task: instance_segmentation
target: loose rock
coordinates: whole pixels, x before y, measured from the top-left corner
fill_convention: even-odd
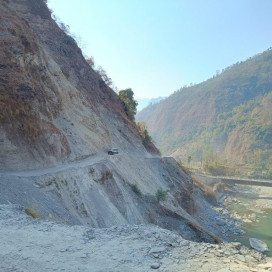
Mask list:
[[[157,269],[161,266],[160,265],[159,263],[155,263],[151,265],[151,268],[153,269]]]

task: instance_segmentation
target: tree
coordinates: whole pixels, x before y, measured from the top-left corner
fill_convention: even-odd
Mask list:
[[[90,58],[86,58],[87,63],[94,69],[95,65],[95,62],[93,57],[91,56]]]
[[[91,67],[93,69],[100,75],[102,79],[108,87],[109,86],[114,92],[118,93],[118,89],[115,85],[111,78],[108,76],[106,71],[100,66],[97,67],[97,69],[95,69],[95,61],[93,56],[89,57],[86,55],[84,55],[86,61]]]
[[[152,140],[152,139],[148,132],[147,127],[145,122],[138,122],[137,124],[137,128],[140,134],[143,138],[143,143],[146,144],[153,141]]]
[[[119,91],[119,97],[122,101],[123,106],[126,113],[127,113],[128,117],[134,121],[137,108],[138,103],[137,102],[134,98],[134,93],[131,88],[130,88],[123,90]]]
[[[98,66],[97,70],[96,70],[99,74],[103,80],[106,84],[107,85],[110,87],[113,83],[111,78],[109,77],[108,76],[105,70],[100,66]]]

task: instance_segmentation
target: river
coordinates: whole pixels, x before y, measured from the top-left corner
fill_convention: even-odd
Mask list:
[[[255,238],[259,239],[263,241],[267,244],[271,251],[264,253],[268,256],[272,257],[272,209],[264,209],[262,210],[257,207],[256,210],[254,198],[250,197],[251,198],[241,197],[236,197],[235,200],[228,204],[229,212],[235,216],[233,217],[240,218],[244,222],[241,228],[245,231],[245,235],[232,237],[231,238],[236,240],[249,247],[250,247],[249,238]],[[256,197],[259,197],[258,193],[256,193]]]
[[[245,232],[245,234],[241,236],[234,236],[229,238],[230,241],[237,241],[250,248],[249,238],[256,238],[265,242],[271,250],[265,253],[268,256],[272,257],[272,186],[254,186],[246,184],[236,184],[235,179],[230,183],[227,179],[223,179],[201,175],[202,176],[196,175],[195,178],[201,182],[211,187],[218,182],[222,182],[229,188],[228,192],[225,192],[227,197],[224,202],[224,205],[232,216],[243,223],[241,227]],[[249,179],[246,183],[250,183]],[[266,180],[263,185],[267,182]]]

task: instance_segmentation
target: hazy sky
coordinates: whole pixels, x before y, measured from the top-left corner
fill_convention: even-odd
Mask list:
[[[93,56],[97,65],[101,65],[107,72],[119,89],[131,87],[137,98],[166,96],[183,86],[191,83],[198,83],[214,75],[216,71],[261,52],[272,46],[272,0],[75,0],[49,0],[49,6],[62,21],[70,26],[71,32],[80,37],[83,51],[89,56]]]

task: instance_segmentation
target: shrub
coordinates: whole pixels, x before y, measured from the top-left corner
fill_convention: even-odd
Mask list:
[[[180,206],[184,209],[190,214],[193,214],[196,210],[196,204],[193,197],[192,192],[189,192],[191,191],[187,189],[182,186],[181,185],[179,189],[175,194],[175,198]]]
[[[137,112],[137,107],[138,103],[137,102],[134,98],[134,93],[130,87],[129,89],[121,90],[119,92],[119,97],[122,102],[122,107],[123,105],[124,110],[129,118],[134,121],[135,120],[136,110]]]
[[[113,174],[108,170],[104,170],[106,171],[101,172],[101,176],[99,178],[95,179],[93,180],[98,183],[103,184],[108,180],[113,178]]]
[[[167,194],[168,192],[161,189],[158,189],[156,193],[156,198],[158,202],[163,201],[165,201],[167,196]]]
[[[141,194],[141,192],[136,184],[132,184],[130,185],[132,190],[136,195],[140,196]]]
[[[42,218],[42,215],[34,208],[29,207],[31,208],[26,208],[25,211],[25,213],[35,219]]]
[[[147,127],[145,122],[138,122],[136,125],[137,128],[139,132],[143,139],[143,144],[146,144],[152,142],[152,139],[148,132]]]
[[[213,189],[206,185],[200,182],[195,179],[193,179],[193,183],[195,187],[199,188],[202,192],[204,197],[207,201],[213,205],[216,205],[217,203],[216,193],[215,193]],[[219,186],[216,186],[215,189],[216,191],[216,188]]]
[[[110,87],[113,85],[113,81],[112,80],[108,75],[106,71],[100,66],[98,66],[96,70],[96,71],[101,77],[105,84]],[[91,64],[92,65],[93,64],[89,63],[92,68]],[[90,63],[90,60],[89,61]]]

